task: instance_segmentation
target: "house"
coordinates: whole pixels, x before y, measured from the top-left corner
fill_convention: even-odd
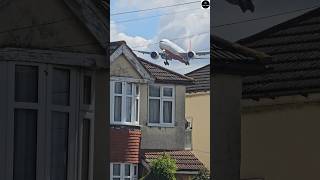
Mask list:
[[[107,95],[108,90],[106,82],[108,78],[107,44],[109,40],[108,21],[104,21],[105,10],[99,1],[53,0],[36,0],[32,1],[5,1],[0,4],[0,20],[1,24],[0,43],[0,143],[0,179],[33,180],[53,179],[58,180],[95,180],[108,178],[108,167],[105,163],[108,159],[108,143],[106,139],[108,135],[108,127],[106,123]]]
[[[244,86],[242,106],[242,136],[243,140],[242,153],[242,175],[248,177],[253,175],[263,177],[267,179],[296,180],[301,179],[319,179],[318,166],[320,159],[319,151],[320,146],[317,142],[320,135],[318,128],[320,111],[319,104],[319,100],[320,58],[319,53],[320,7],[290,20],[270,28],[257,34],[241,40],[238,42],[244,45],[266,53],[272,56],[272,61],[266,64],[274,70],[258,76],[249,76],[244,81]]]
[[[197,167],[192,167],[181,174],[193,172],[190,176],[194,175],[200,170],[199,167],[204,167],[186,148],[186,126],[187,122],[185,118],[185,86],[194,82],[191,78],[166,69],[136,56],[124,41],[119,41],[110,43],[110,80],[110,158],[111,162],[110,171],[111,174],[110,179],[115,178],[123,179],[128,178],[134,179],[144,175],[144,169],[147,169],[149,161],[145,159],[149,154],[166,152],[171,153],[178,151],[196,159],[192,162],[185,161],[185,165],[195,162],[199,164]]]
[[[295,18],[270,28],[257,34],[241,40],[237,43],[267,54],[273,57],[269,61],[265,61],[265,65],[269,67],[269,70],[257,75],[246,76],[243,80],[243,88],[241,104],[241,124],[241,177],[244,179],[256,178],[257,179],[287,180],[310,179],[319,179],[318,166],[320,159],[318,152],[320,147],[317,140],[320,135],[318,129],[319,123],[318,119],[320,110],[319,107],[319,68],[320,61],[318,45],[320,25],[320,9],[318,8]],[[203,79],[209,75],[208,69],[203,68],[187,75],[194,78],[201,85],[200,92],[209,88],[209,86]],[[187,97],[186,104],[186,112],[189,112],[188,108],[191,98]],[[190,87],[191,92],[196,93],[196,87]],[[193,135],[197,130],[193,122]],[[197,140],[193,139],[193,147]]]
[[[238,130],[236,127],[240,124],[240,102],[242,87],[242,79],[246,76],[259,73],[265,69],[261,63],[270,57],[262,53],[245,47],[238,44],[229,42],[217,36],[212,36],[211,57],[214,61],[210,64],[186,74],[188,77],[192,77],[196,83],[187,86],[186,103],[186,116],[192,123],[192,149],[195,155],[204,163],[207,168],[210,168],[210,159],[217,160],[214,171],[218,172],[224,172],[229,168],[222,168],[233,166],[233,171],[238,171],[237,169],[240,164],[240,157],[238,157],[241,148],[236,145],[240,142],[240,125]],[[212,142],[216,144],[215,148],[217,148],[214,155],[217,157],[210,158],[210,146],[213,146]],[[236,179],[237,174],[227,178],[223,174],[219,174],[220,178],[225,179]],[[213,93],[210,95],[210,82],[214,85]],[[218,139],[210,139],[210,135],[217,138]],[[211,112],[210,106],[215,107]],[[218,164],[223,162],[227,162],[227,164]],[[210,117],[215,120],[210,122]],[[215,127],[214,129],[210,129],[210,126]],[[221,171],[215,170],[220,167]],[[225,174],[232,174],[229,171]]]

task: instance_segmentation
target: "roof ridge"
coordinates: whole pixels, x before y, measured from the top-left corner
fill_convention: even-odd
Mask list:
[[[303,19],[313,17],[314,14],[320,13],[320,8],[316,8],[316,9],[309,11],[303,14],[288,20],[280,23],[271,27],[261,31],[255,34],[248,37],[246,37],[236,41],[236,43],[243,44],[247,44],[252,42],[255,41],[261,37],[265,36],[265,35],[279,31],[284,25],[285,27],[287,26],[297,22],[298,21],[305,20]]]

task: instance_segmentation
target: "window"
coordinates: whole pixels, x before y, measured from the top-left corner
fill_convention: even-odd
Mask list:
[[[121,163],[111,163],[110,168],[111,173],[110,171],[111,180],[137,180],[138,178],[138,168],[137,164]]]
[[[52,112],[51,133],[51,168],[50,166],[51,172],[51,179],[60,180],[67,180],[67,176],[68,148],[68,138],[69,118],[69,114],[64,112]]]
[[[34,103],[38,102],[38,68],[37,66],[17,65],[16,64],[15,71],[15,101],[18,102],[30,102]]]
[[[69,105],[70,87],[70,71],[67,69],[54,68],[53,70],[52,87],[52,104],[57,105]]]
[[[134,83],[126,82],[111,82],[111,115],[111,124],[137,125],[139,124],[139,93],[140,95],[139,89],[139,85]]]
[[[37,149],[37,110],[15,109],[14,114],[14,166],[13,170],[14,180],[32,180],[36,179],[36,171]]]
[[[82,154],[81,171],[81,180],[88,180],[90,179],[89,176],[90,150],[90,119],[83,119],[82,124]]]
[[[83,77],[83,104],[88,105],[92,104],[91,103],[92,87],[92,80],[91,76],[86,75],[84,76]]]
[[[149,125],[156,125],[167,126],[165,125],[172,126],[174,123],[174,87],[170,86],[149,85]]]

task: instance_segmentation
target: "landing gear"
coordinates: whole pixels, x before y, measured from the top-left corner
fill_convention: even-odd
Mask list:
[[[168,61],[164,61],[165,66],[166,65],[169,65]]]
[[[190,65],[189,62],[185,62],[186,65]]]

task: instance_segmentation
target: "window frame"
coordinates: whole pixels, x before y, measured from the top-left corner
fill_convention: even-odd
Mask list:
[[[120,178],[120,180],[125,180],[125,178],[130,178],[130,180],[137,180],[138,178],[138,164],[130,163],[123,163],[114,162],[110,163],[110,180],[113,180],[113,178]],[[120,166],[120,176],[113,176],[113,165],[116,165],[114,164],[119,164]],[[125,165],[130,165],[130,176],[126,176],[125,173]],[[134,169],[136,166],[136,176],[134,171]]]
[[[110,83],[110,124],[113,125],[122,125],[135,126],[139,126],[140,110],[140,102],[141,84],[134,82],[126,80],[111,80]],[[115,108],[114,104],[116,95],[117,96],[121,97],[121,121],[114,121],[114,112]],[[130,122],[127,122],[127,97],[129,97],[132,99],[131,102],[131,117]],[[117,83],[122,83],[122,90],[121,94],[115,93],[115,84]],[[132,91],[131,95],[127,94],[127,84],[132,84]],[[139,91],[140,92],[136,93],[136,88],[138,85]],[[138,108],[136,105],[136,101],[138,101]]]
[[[148,87],[148,126],[153,127],[151,126],[162,127],[174,127],[175,125],[175,109],[176,93],[176,89],[174,85],[162,84],[149,84]],[[160,117],[159,123],[151,123],[149,118],[150,108],[150,101],[151,99],[155,99],[160,100]],[[164,120],[163,116],[164,106],[164,101],[168,101],[172,102],[172,121],[171,123],[167,123],[163,122]],[[153,86],[160,87],[160,97],[154,97],[150,96],[150,86]],[[172,97],[164,96],[164,88],[168,88],[172,89]]]
[[[5,170],[4,179],[13,179],[14,139],[14,109],[37,110],[37,138],[36,173],[37,179],[44,179],[50,175],[50,166],[51,126],[51,117],[52,111],[65,112],[69,113],[68,141],[76,139],[76,134],[79,130],[75,127],[79,126],[76,118],[78,118],[79,108],[80,104],[78,99],[79,95],[79,75],[78,68],[63,65],[27,62],[10,62],[6,62],[6,76],[1,78],[10,79],[12,81],[8,81],[6,91],[7,97],[5,101],[7,105],[6,141],[7,143],[5,159],[2,164],[5,164]],[[37,66],[38,68],[38,102],[15,102],[15,75],[16,65]],[[53,68],[64,69],[69,70],[70,74],[69,80],[70,86],[69,93],[69,105],[55,105],[51,102],[52,98],[51,90],[52,84],[52,72]],[[78,142],[72,144],[68,144],[68,164],[66,168],[68,170],[66,175],[68,179],[74,179],[76,176],[76,171],[78,150],[77,149]],[[46,121],[41,121],[41,119],[46,119]]]
[[[82,173],[81,173],[83,166],[83,161],[82,157],[83,153],[82,149],[83,141],[83,132],[84,120],[89,120],[89,127],[90,125],[89,134],[89,152],[88,177],[89,175],[88,180],[92,180],[93,178],[93,159],[94,153],[93,155],[94,139],[94,121],[95,95],[94,87],[95,81],[95,75],[93,71],[86,70],[82,69],[80,76],[81,74],[80,87],[80,112],[79,116],[80,120],[79,125],[79,152],[78,156],[79,160],[78,167],[78,174],[79,180],[83,180],[82,177]],[[83,87],[84,83],[84,76],[90,76],[91,78],[91,104],[84,104],[83,96],[84,91]]]

